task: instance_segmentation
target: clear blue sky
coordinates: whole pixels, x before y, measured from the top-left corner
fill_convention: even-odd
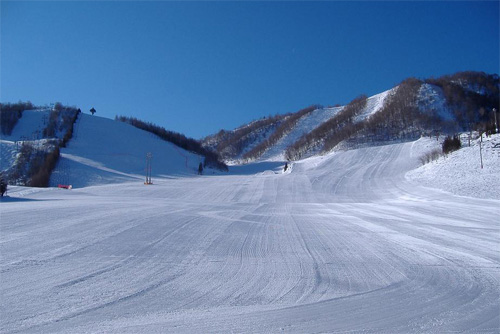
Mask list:
[[[499,73],[499,1],[443,2],[259,2],[76,2],[72,1],[38,2],[1,1],[1,72],[0,101],[5,102],[29,101],[42,105],[57,101],[80,107],[85,113],[94,106],[99,116],[111,118],[118,114],[136,117],[197,138],[225,129],[231,129],[249,121],[272,114],[291,112],[316,103],[325,105],[344,104],[361,94],[373,95],[388,89],[410,76],[425,78],[469,70]]]

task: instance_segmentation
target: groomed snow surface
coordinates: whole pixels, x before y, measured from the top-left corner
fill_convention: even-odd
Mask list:
[[[468,135],[462,135],[461,140],[462,144],[462,148],[438,159],[420,168],[410,171],[406,176],[422,185],[431,187],[438,185],[443,189],[458,195],[482,198],[492,198],[500,200],[500,135],[494,135],[486,137],[483,133],[482,141],[477,133],[474,133],[469,147]],[[428,150],[441,146],[441,141],[433,140],[427,142]]]
[[[135,180],[145,180],[146,154],[151,152],[152,177],[170,177],[196,174],[199,163],[203,161],[203,157],[186,151],[172,144],[161,139],[155,135],[136,128],[128,124],[85,114],[80,114],[74,128],[74,135],[67,148],[63,149],[60,161],[51,179],[51,185],[70,184],[74,187],[81,187],[111,183],[117,183]]]
[[[131,163],[117,164],[126,151],[113,139],[117,154],[107,159],[82,142],[82,131],[62,154],[73,171],[81,170],[84,175],[97,175],[108,183],[69,190],[11,187],[8,198],[2,199],[0,244],[1,258],[1,333],[384,333],[498,333],[500,329],[500,251],[500,200],[486,192],[470,197],[459,196],[440,189],[440,179],[424,183],[428,169],[454,162],[454,155],[406,174],[421,165],[417,157],[433,146],[434,139],[339,152],[294,163],[291,172],[281,173],[272,162],[237,168],[229,175],[204,176],[180,175],[183,165],[179,164],[166,168],[178,173],[176,177],[153,177],[153,185],[145,186],[140,178],[130,177],[140,168]],[[499,188],[498,169],[491,167],[493,187]],[[96,120],[86,116],[80,126],[95,126]],[[74,177],[84,186],[84,176]],[[111,152],[111,148],[103,147],[101,152]]]

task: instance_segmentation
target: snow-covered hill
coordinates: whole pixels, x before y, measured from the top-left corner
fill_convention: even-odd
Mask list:
[[[297,113],[290,115],[300,115],[298,121],[294,122],[292,127],[281,133],[279,125],[290,117],[276,118],[275,124],[268,124],[264,131],[259,127],[255,127],[255,131],[246,134],[251,140],[234,142],[231,133],[236,134],[242,127],[233,131],[222,131],[223,135],[214,135],[206,138],[204,144],[217,150],[220,146],[224,151],[223,156],[233,163],[246,163],[250,161],[280,161],[301,159],[335,150],[356,147],[360,144],[366,144],[416,139],[421,135],[435,132],[452,134],[458,132],[468,130],[470,126],[477,127],[491,127],[493,117],[492,109],[498,106],[498,100],[500,84],[498,76],[475,72],[462,72],[454,75],[425,81],[409,78],[393,88],[381,93],[365,99],[363,110],[356,111],[352,120],[341,113],[350,105],[331,108],[319,108],[311,112],[301,114]],[[245,157],[243,153],[259,145],[264,145],[265,149],[261,149],[250,157]],[[268,141],[274,132],[279,133],[279,140]],[[252,122],[247,125],[249,129],[256,122]],[[329,129],[325,131],[325,123]],[[232,151],[226,148],[233,147]]]
[[[148,132],[136,128],[131,125],[96,116],[81,114],[76,122],[74,135],[67,148],[61,149],[61,158],[51,178],[51,185],[68,184],[78,187],[145,179],[146,159],[146,153],[152,153],[152,177],[164,177],[196,175],[199,163],[203,161],[203,157],[186,151]]]
[[[284,154],[287,147],[291,145],[302,136],[310,132],[342,110],[342,107],[336,107],[334,108],[321,108],[313,111],[300,118],[295,127],[278,141],[277,143],[264,153],[259,160],[266,161],[286,161]]]
[[[152,153],[152,177],[167,177],[193,175],[197,173],[199,163],[203,161],[203,157],[186,151],[147,132],[127,124],[96,116],[85,114],[80,114],[74,126],[73,137],[65,148],[61,148],[61,155],[50,181],[50,186],[56,186],[60,184],[78,187],[145,179],[146,153]],[[28,141],[34,145],[41,145],[44,141],[41,135],[47,121],[50,110],[24,111],[10,136],[3,135],[1,139],[1,167],[3,171],[15,163],[21,142]]]
[[[10,135],[1,134],[0,140],[1,150],[0,148],[1,154],[0,171],[3,171],[11,167],[14,163],[22,141],[27,141],[42,144],[38,142],[42,137],[42,132],[46,125],[50,112],[50,110],[46,110],[26,110],[23,112],[23,116],[17,123]]]
[[[297,124],[265,152],[257,161],[286,161],[285,153],[286,149],[292,145],[304,135],[309,133],[342,111],[343,106],[335,107],[319,108],[309,113],[307,113],[298,120]],[[363,122],[382,108],[387,97],[394,89],[392,89],[368,98],[366,106],[355,119],[355,122]],[[268,126],[264,134],[259,127],[254,134],[246,135],[252,137],[252,140],[242,149],[240,153],[228,160],[234,165],[242,162],[244,153],[248,151],[252,148],[268,139],[272,132],[276,130],[278,126]],[[218,143],[216,136],[210,136],[205,139],[205,145],[215,149]],[[316,149],[308,153],[309,156],[319,153]],[[276,123],[284,121],[280,118]],[[246,126],[250,126],[255,122],[251,122]],[[235,131],[241,130],[240,128],[233,130]]]

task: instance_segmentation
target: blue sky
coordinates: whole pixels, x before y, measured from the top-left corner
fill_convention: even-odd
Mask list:
[[[452,1],[396,2],[185,2],[154,1],[150,2],[80,2],[72,1],[38,2],[1,1],[1,31],[0,102],[30,101],[42,105],[57,101],[80,107],[85,113],[94,106],[99,116],[112,118],[116,115],[133,116],[197,138],[225,129],[231,129],[245,123],[271,114],[293,112],[312,104],[330,105],[347,103],[360,94],[373,95],[391,88],[409,76],[425,78],[469,70],[499,73],[499,1],[456,2]]]

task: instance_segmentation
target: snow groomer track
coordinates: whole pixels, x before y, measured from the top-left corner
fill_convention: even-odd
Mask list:
[[[419,141],[340,152],[295,163],[291,173],[189,177],[155,180],[153,186],[144,186],[141,181],[67,190],[35,190],[15,187],[10,193],[10,199],[1,203],[1,333],[7,333],[417,333],[498,333],[500,308],[499,294],[500,268],[500,201],[456,196],[440,190],[422,187],[404,177],[406,172],[418,166]]]

